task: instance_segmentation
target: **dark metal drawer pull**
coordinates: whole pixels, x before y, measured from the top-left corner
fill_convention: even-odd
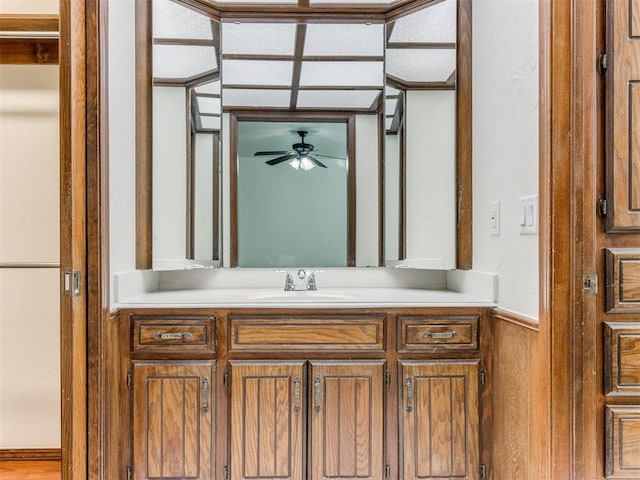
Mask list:
[[[406,377],[406,381],[405,382],[407,391],[406,412],[411,413],[413,410],[413,381],[411,377]]]
[[[300,382],[300,378],[296,376],[294,379],[294,411],[297,413],[301,412],[300,411],[300,401],[301,391]]]
[[[189,332],[177,332],[175,333],[156,333],[155,336],[156,339],[167,340],[188,340],[192,339],[193,335]]]
[[[428,339],[452,339],[457,337],[458,335],[456,331],[450,331],[448,332],[425,332],[423,336],[423,338]]]
[[[202,410],[204,413],[208,413],[209,409],[209,378],[205,376],[202,380],[201,394],[202,396]]]

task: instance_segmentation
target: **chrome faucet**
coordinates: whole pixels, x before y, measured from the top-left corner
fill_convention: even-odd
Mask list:
[[[289,272],[284,272],[286,273],[284,290],[287,291],[294,291],[295,289],[295,283],[293,278]]]
[[[299,284],[302,281],[304,281],[305,290],[310,291],[316,291],[317,289],[315,277],[315,272],[308,272],[303,269],[298,269],[296,277],[300,280]],[[284,272],[286,276],[285,277],[285,284],[284,291],[296,291],[296,281],[292,275],[288,271],[279,270],[279,272]]]
[[[306,279],[306,290],[311,291],[316,291],[317,289],[315,278],[315,272],[311,272],[307,274]]]

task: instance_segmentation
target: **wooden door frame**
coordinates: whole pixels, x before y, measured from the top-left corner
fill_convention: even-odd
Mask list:
[[[592,254],[585,245],[594,227],[589,221],[586,226],[581,223],[591,212],[591,205],[581,203],[586,197],[580,181],[591,176],[583,155],[596,155],[597,133],[593,128],[595,100],[582,96],[592,93],[594,59],[588,55],[597,41],[592,10],[582,11],[581,0],[540,0],[541,11],[540,190],[540,359],[536,381],[540,395],[536,413],[538,420],[535,435],[542,445],[541,472],[546,479],[585,478],[595,460],[584,461],[598,453],[597,436],[589,433],[594,423],[592,410],[581,407],[590,396],[582,390],[585,384],[590,392],[595,386],[584,382],[595,362],[589,354],[591,337],[583,337],[585,312],[581,287],[582,273]],[[63,271],[80,268],[84,272],[82,296],[63,298],[61,332],[62,346],[63,422],[62,435],[63,479],[105,478],[102,469],[105,446],[103,441],[105,409],[101,392],[103,365],[100,331],[109,309],[107,196],[106,107],[106,0],[61,0],[61,127],[62,227],[61,262]]]
[[[102,471],[103,431],[102,419],[105,413],[103,406],[101,330],[109,308],[107,199],[107,144],[106,59],[106,2],[102,0],[60,0],[60,228],[61,272],[79,271],[81,279],[80,295],[72,296],[61,293],[60,337],[61,351],[61,443],[63,480],[83,480],[89,478],[105,478]]]
[[[602,443],[604,439],[599,437],[597,394],[601,389],[596,372],[601,366],[597,363],[596,297],[584,294],[582,280],[584,273],[596,272],[595,238],[601,226],[597,216],[597,201],[599,192],[597,165],[603,153],[602,120],[602,80],[597,73],[596,62],[602,43],[604,13],[602,0],[587,2],[580,0],[540,0],[540,236],[540,346],[539,366],[534,383],[540,393],[535,413],[538,420],[533,438],[541,442],[541,477],[551,479],[587,479],[604,478],[604,472],[598,470],[598,462],[602,461]]]

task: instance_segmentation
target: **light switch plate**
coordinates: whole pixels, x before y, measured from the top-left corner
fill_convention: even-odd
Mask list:
[[[490,232],[492,236],[500,236],[500,201],[491,201],[490,204],[489,218],[490,224]]]
[[[538,233],[538,195],[530,195],[530,196],[519,197],[519,216],[520,234],[525,235],[534,235]]]

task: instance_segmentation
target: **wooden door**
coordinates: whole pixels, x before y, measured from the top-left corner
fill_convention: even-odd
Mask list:
[[[311,391],[309,459],[311,480],[331,479],[336,480],[355,479],[370,480],[381,480],[384,475],[383,435],[384,431],[383,399],[384,385],[384,361],[319,362],[314,360],[311,364],[310,386]]]
[[[479,438],[478,375],[479,369],[477,361],[401,361],[400,389],[401,393],[400,431],[401,443],[400,454],[404,480],[425,479],[480,479]]]
[[[640,0],[607,0],[607,57],[608,68],[606,76],[606,120],[607,178],[606,182],[607,194],[611,211],[607,216],[607,230],[612,231],[640,230]]]
[[[302,480],[304,476],[303,461],[305,426],[305,390],[304,361],[283,362],[249,361],[230,361],[231,385],[230,423],[231,432],[230,459],[230,480],[253,479]]]
[[[194,363],[133,363],[133,468],[135,480],[150,479],[211,479],[213,472],[213,416],[215,411],[213,402],[212,381],[215,377],[215,367],[212,362]]]

